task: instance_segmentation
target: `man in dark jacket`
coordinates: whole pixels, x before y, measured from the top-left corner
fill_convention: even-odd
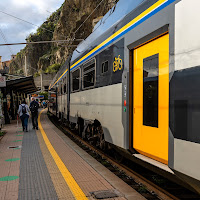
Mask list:
[[[33,129],[35,129],[35,127],[38,131],[38,112],[39,104],[36,100],[35,102],[35,98],[33,96],[31,99],[30,107],[29,107],[31,112],[32,120]]]

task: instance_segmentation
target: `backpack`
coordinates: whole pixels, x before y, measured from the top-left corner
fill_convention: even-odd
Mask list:
[[[26,106],[24,105],[25,106],[21,105],[22,107],[22,113],[25,114],[27,113]]]
[[[33,102],[30,108],[31,112],[34,113],[38,112],[38,104],[35,102]]]

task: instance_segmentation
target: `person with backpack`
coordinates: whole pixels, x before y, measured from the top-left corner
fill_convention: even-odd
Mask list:
[[[43,105],[44,110],[46,108],[46,104],[45,99],[42,103]]]
[[[28,125],[29,111],[30,111],[28,106],[25,101],[24,99],[21,104],[19,106],[18,113],[22,122],[23,131],[29,132],[28,131]]]
[[[31,99],[30,107],[29,107],[31,112],[32,120],[33,129],[35,129],[35,127],[38,131],[38,114],[39,104],[36,100],[35,102],[35,98],[33,96]]]

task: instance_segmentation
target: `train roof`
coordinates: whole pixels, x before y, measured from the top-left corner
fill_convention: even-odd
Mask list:
[[[81,42],[73,53],[71,61],[72,63],[89,49],[92,47],[96,40],[106,33],[109,29],[111,29],[122,20],[131,12],[136,8],[142,3],[147,0],[119,0],[119,1],[103,18],[98,22],[94,28],[92,33],[82,42]]]
[[[106,35],[113,31],[113,28],[116,32],[115,26],[121,22],[128,15],[132,12],[141,4],[148,0],[119,0],[117,4],[111,9],[108,12],[96,25],[94,28],[92,33],[83,41],[82,41],[74,51],[72,55],[72,56],[69,57],[65,63],[60,69],[52,81],[50,87],[51,89],[51,85],[54,85],[54,83],[63,73],[68,67],[70,60],[72,64],[73,63],[84,54],[98,43],[100,42],[99,38],[103,37],[107,37]],[[102,38],[103,41],[106,38]]]
[[[99,52],[107,46],[111,44],[119,38],[157,13],[159,12],[172,3],[177,0],[146,0],[120,0],[116,5],[116,6],[111,9],[94,28],[93,32],[82,42],[78,46],[73,53],[71,57],[68,58],[66,62],[61,68],[55,77],[51,84],[49,88],[52,88],[59,82],[63,79],[67,73],[70,65],[70,71],[74,69],[79,66]]]

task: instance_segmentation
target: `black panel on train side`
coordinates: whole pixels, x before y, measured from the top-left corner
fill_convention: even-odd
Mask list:
[[[107,48],[102,52],[98,55],[96,57],[97,61],[96,76],[96,87],[100,87],[114,84],[121,83],[122,81],[122,75],[124,68],[124,39],[121,39],[121,40],[117,42],[113,45]],[[117,59],[120,54],[120,59],[122,59],[122,63],[123,65],[121,70],[113,71],[113,63],[115,60],[116,57]],[[108,61],[108,71],[107,71],[104,73],[102,73],[102,63],[106,61]]]
[[[200,143],[200,77],[200,66],[199,66],[177,71],[176,70],[170,82],[170,127],[173,134],[175,138],[176,138],[193,142]]]

